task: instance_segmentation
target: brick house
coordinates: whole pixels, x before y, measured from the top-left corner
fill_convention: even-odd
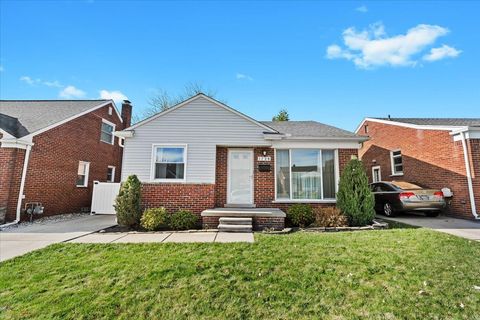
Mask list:
[[[453,193],[446,213],[459,217],[469,219],[478,219],[480,211],[480,119],[455,119],[395,118],[365,118],[356,130],[357,134],[371,137],[368,141],[364,142],[360,152],[360,157],[363,161],[371,182],[380,181],[403,180],[420,184],[432,188],[449,188]]]
[[[0,105],[0,218],[8,222],[29,218],[25,213],[26,209],[38,206],[44,206],[44,216],[66,213],[85,211],[90,207],[93,180],[119,182],[121,168],[122,152],[121,139],[113,135],[115,130],[122,129],[130,125],[132,108],[127,100],[122,106],[122,115],[119,114],[112,100],[37,100],[33,101],[21,100],[1,100]]]
[[[284,228],[285,209],[293,203],[309,203],[313,206],[334,206],[339,177],[343,169],[352,156],[357,156],[360,143],[367,139],[347,131],[313,121],[259,122],[203,94],[199,94],[163,112],[159,113],[116,134],[124,138],[125,142],[122,170],[122,180],[133,173],[142,181],[142,202],[144,207],[165,207],[169,210],[187,209],[201,216],[204,225],[217,227],[220,218],[244,217],[252,218],[253,228],[260,229],[267,227]]]

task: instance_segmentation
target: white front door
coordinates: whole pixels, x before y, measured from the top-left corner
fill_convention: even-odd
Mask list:
[[[228,165],[227,188],[227,204],[237,204],[242,205],[249,204],[253,204],[253,150],[243,149],[229,149],[228,154]]]

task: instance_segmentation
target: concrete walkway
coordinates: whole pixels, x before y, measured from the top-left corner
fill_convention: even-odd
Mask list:
[[[171,232],[149,233],[140,233],[134,232],[120,233],[93,233],[68,241],[71,243],[153,243],[210,243],[217,242],[221,243],[242,242],[254,243],[254,238],[253,233],[238,233],[216,232],[210,232],[201,231],[197,232]]]
[[[116,225],[116,215],[94,215],[92,216],[86,216],[70,220],[54,222],[50,221],[43,223],[30,225],[25,227],[11,228],[0,232],[0,262],[47,246],[54,243],[62,242],[94,232],[111,226]]]
[[[480,241],[480,221],[473,221],[444,216],[434,217],[428,217],[420,215],[410,214],[403,214],[393,218],[387,218],[381,215],[377,216],[381,219],[386,219],[395,221],[415,226],[427,228],[472,240]]]

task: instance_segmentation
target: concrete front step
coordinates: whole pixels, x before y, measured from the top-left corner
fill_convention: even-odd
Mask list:
[[[222,217],[220,218],[219,219],[219,224],[228,225],[247,225],[252,226],[252,218],[247,218],[227,217]]]
[[[224,224],[219,224],[218,227],[218,231],[223,232],[252,232],[252,225],[244,225]]]

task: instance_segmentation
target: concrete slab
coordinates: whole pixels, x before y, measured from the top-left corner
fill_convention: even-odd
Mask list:
[[[216,238],[216,233],[214,232],[197,232],[193,233],[173,233],[162,242],[175,242],[179,243],[200,242],[214,242],[215,236]]]
[[[172,234],[170,233],[156,233],[152,234],[148,233],[130,233],[125,236],[114,241],[114,243],[153,243],[157,242],[158,243],[163,241]]]
[[[49,221],[44,223],[34,224],[28,226],[16,228],[10,228],[6,230],[0,231],[0,262],[26,253],[38,249],[43,248],[51,244],[65,241],[103,229],[117,224],[115,215],[94,215],[92,216],[85,216],[71,220],[55,221]]]
[[[480,241],[480,221],[473,221],[444,216],[434,217],[429,217],[412,214],[405,214],[390,218],[386,218],[383,216],[377,216],[381,219],[391,220],[415,226],[427,228],[472,240]]]
[[[254,242],[254,238],[253,233],[234,233],[222,232],[218,232],[216,239],[215,237],[215,242],[225,243],[238,242],[247,242],[252,243]]]
[[[122,233],[93,233],[68,241],[68,243],[110,243],[120,239],[121,238],[126,236],[128,234]]]

